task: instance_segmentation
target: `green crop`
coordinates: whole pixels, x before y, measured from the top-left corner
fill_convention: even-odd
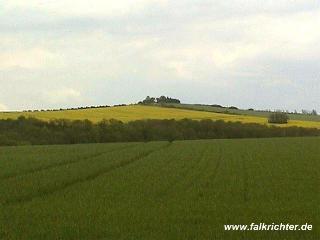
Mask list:
[[[320,210],[319,199],[320,138],[271,138],[269,139],[209,140],[115,144],[95,144],[51,146],[0,147],[0,239],[124,239],[319,239]],[[224,231],[224,224],[249,224],[253,222],[303,224],[308,223],[313,225],[313,231],[266,232],[231,232]]]

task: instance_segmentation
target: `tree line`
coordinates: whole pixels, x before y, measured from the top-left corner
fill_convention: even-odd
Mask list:
[[[137,120],[126,123],[116,120],[103,120],[97,123],[93,123],[88,120],[76,120],[74,121],[62,119],[48,121],[48,122],[33,118],[26,118],[22,116],[17,119],[0,120],[0,145],[28,145],[61,144],[94,143],[117,142],[128,142],[151,141],[164,140],[168,141],[181,140],[204,139],[241,138],[283,137],[314,136],[320,136],[320,129],[316,129],[296,127],[283,128],[250,123],[230,122],[206,120],[197,121],[188,119],[178,120]]]

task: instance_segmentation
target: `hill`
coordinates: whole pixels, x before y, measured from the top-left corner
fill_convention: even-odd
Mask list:
[[[33,117],[43,120],[58,119],[80,120],[87,119],[93,122],[97,122],[106,119],[115,119],[127,122],[135,120],[146,119],[182,119],[187,118],[195,120],[207,119],[237,122],[267,124],[267,118],[262,116],[255,116],[219,113],[207,111],[202,111],[186,109],[170,108],[155,106],[130,105],[128,106],[124,106],[100,108],[94,108],[74,110],[49,111],[27,112],[18,112],[0,113],[0,119],[4,119],[11,118],[15,119],[20,116]],[[296,126],[312,128],[320,128],[320,122],[312,121],[290,120],[288,124],[280,125],[283,126]]]
[[[319,234],[319,181],[318,174],[320,149],[319,151],[320,138],[274,138],[269,139],[178,141],[173,143],[165,142],[45,146],[1,147],[0,166],[0,235],[1,239],[154,239],[316,239]],[[311,223],[315,229],[310,231],[224,231],[224,224],[248,224],[253,223],[278,224],[282,223],[299,224]]]
[[[160,104],[165,107],[172,107],[181,109],[185,109],[202,111],[231,114],[242,115],[252,116],[263,117],[267,118],[270,114],[270,111],[262,110],[255,110],[251,109],[251,110],[240,109],[233,107],[222,107],[212,105],[196,104],[186,104],[180,103],[182,104],[168,103]],[[297,113],[287,113],[289,117],[291,120],[310,121],[320,121],[320,115],[307,114]]]

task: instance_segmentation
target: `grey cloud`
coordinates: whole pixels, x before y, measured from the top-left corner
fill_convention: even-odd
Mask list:
[[[2,32],[39,31],[59,31],[72,32],[101,29],[117,34],[149,33],[159,31],[163,34],[169,31],[174,31],[190,23],[202,20],[213,21],[219,21],[227,19],[235,19],[262,14],[281,15],[293,13],[315,11],[320,9],[320,4],[316,1],[297,1],[293,2],[285,0],[275,1],[260,1],[252,0],[248,1],[232,0],[219,1],[213,0],[205,0],[198,2],[191,0],[179,0],[177,1],[168,1],[168,5],[147,4],[141,11],[130,13],[124,16],[70,16],[59,16],[45,11],[16,8],[7,12],[2,13],[0,17],[0,28]]]
[[[319,108],[319,49],[307,43],[303,51],[309,53],[298,57],[283,53],[292,53],[297,43],[292,43],[292,49],[280,52],[278,41],[288,41],[278,38],[278,34],[272,39],[264,39],[263,31],[265,27],[256,22],[255,16],[262,16],[267,24],[270,18],[281,19],[285,17],[289,20],[298,14],[316,14],[320,10],[318,1],[267,1],[249,0],[203,1],[180,0],[168,1],[167,5],[147,5],[139,11],[119,16],[78,16],[54,15],[48,12],[19,8],[0,15],[0,50],[8,53],[33,48],[42,48],[58,57],[57,63],[53,63],[40,69],[25,69],[18,66],[8,69],[0,69],[0,103],[7,105],[10,109],[62,107],[66,106],[99,104],[112,104],[137,101],[146,95],[155,95],[166,94],[181,98],[184,102],[215,103],[244,107],[267,108],[287,108],[291,109],[310,108]],[[75,99],[58,103],[48,102],[42,95],[50,90],[69,92],[62,89],[75,89],[71,93],[81,92],[82,103]],[[6,45],[1,43],[7,37]],[[271,41],[270,45],[264,41]]]

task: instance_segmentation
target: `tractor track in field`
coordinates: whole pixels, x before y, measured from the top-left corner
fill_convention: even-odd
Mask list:
[[[217,162],[215,167],[212,173],[212,174],[209,175],[210,181],[214,182],[216,179],[220,168],[222,161],[223,151],[220,147],[219,149],[219,153],[217,158]]]
[[[159,197],[164,196],[169,196],[172,194],[172,190],[178,187],[179,185],[190,172],[197,166],[198,166],[203,159],[203,154],[202,152],[198,161],[197,161],[182,172],[179,176],[175,177],[175,178],[171,185],[162,191],[161,190],[158,194]]]
[[[243,159],[242,164],[243,180],[243,199],[246,204],[249,200],[249,195],[248,178],[248,173],[246,161],[246,156],[244,156]],[[248,158],[250,157],[248,154]]]
[[[221,165],[222,159],[222,149],[220,149],[219,152],[217,163],[214,169],[212,174],[209,176],[211,176],[210,180],[214,182],[216,179]]]
[[[7,175],[0,177],[0,181],[3,180],[24,176],[38,172],[39,172],[63,166],[71,165],[80,162],[85,161],[92,158],[96,158],[110,153],[123,150],[132,148],[137,145],[133,145],[131,146],[127,146],[116,149],[111,149],[113,150],[98,153],[78,159],[69,161],[52,164],[45,166],[40,167],[33,169],[20,173],[15,174]]]
[[[217,159],[216,164],[211,174],[207,175],[208,181],[213,182],[216,180],[217,176],[221,166],[222,160],[222,150],[223,149],[219,148],[219,154],[217,155]],[[200,185],[200,186],[198,190],[197,198],[201,197],[203,196],[203,192],[200,191],[200,188],[205,187],[209,183],[207,182],[206,181],[206,185]],[[193,187],[194,186],[194,181],[190,182],[185,186],[185,187],[184,191],[186,191]],[[195,180],[199,179],[203,177],[203,174],[204,173],[200,172],[192,179]],[[209,164],[209,160],[206,161],[206,165],[208,168]],[[203,158],[205,155],[206,154],[203,154]]]
[[[205,159],[205,156],[208,150],[209,149],[205,149],[201,154],[198,161],[187,169],[186,169],[184,173],[180,175],[177,179],[171,186],[160,193],[159,192],[159,196],[166,196],[166,197],[170,196],[175,193],[172,190],[178,187],[182,187],[183,191],[187,191],[194,186],[196,186],[194,184],[202,175],[203,177],[203,171],[202,173],[201,169],[205,169],[209,164],[209,159],[207,162]],[[210,181],[215,181],[215,179],[219,171],[222,160],[222,149],[219,149],[219,153],[217,158],[217,162],[212,174],[209,175]],[[181,177],[186,177],[189,173],[193,171],[196,166],[200,166],[199,170],[200,170],[197,174],[193,175],[189,181],[184,184],[180,185],[181,182],[183,181]],[[201,167],[201,162],[205,161],[204,166]]]
[[[200,164],[202,161],[206,161],[205,162],[204,166],[201,167],[197,170],[201,170],[196,173],[196,174],[191,177],[190,181],[187,182],[184,187],[184,191],[186,191],[195,186],[195,182],[200,179],[203,175],[203,169],[207,169],[205,168],[209,166],[209,160],[206,160],[205,157],[208,150],[209,149],[205,149],[202,153],[201,157],[201,161]]]
[[[170,147],[172,143],[170,142],[167,144],[157,149],[148,151],[137,156],[129,159],[125,161],[113,165],[95,172],[82,178],[75,179],[59,186],[48,189],[45,189],[35,194],[32,194],[28,196],[18,197],[13,199],[9,199],[2,202],[3,205],[15,205],[17,204],[29,202],[37,198],[42,198],[46,196],[50,195],[63,190],[67,188],[75,185],[78,184],[93,180],[103,175],[130,165],[149,156],[154,153]]]

